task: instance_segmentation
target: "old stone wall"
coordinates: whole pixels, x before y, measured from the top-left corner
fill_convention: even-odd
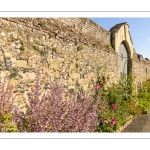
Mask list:
[[[133,67],[133,71],[134,81],[136,85],[137,90],[139,90],[142,83],[144,81],[148,80],[150,77],[150,61],[145,59],[140,55],[134,54],[132,61]]]
[[[0,18],[0,76],[3,77],[7,74],[11,77],[10,84],[10,88],[12,85],[15,89],[14,93],[15,92],[18,97],[23,96],[25,97],[26,93],[30,90],[35,81],[36,73],[38,69],[38,62],[40,61],[41,70],[42,76],[42,81],[41,85],[46,89],[48,86],[49,79],[51,80],[58,79],[62,81],[65,85],[65,89],[70,92],[79,92],[81,88],[87,91],[90,90],[94,87],[95,89],[97,70],[100,74],[104,74],[106,77],[110,86],[118,81],[120,77],[120,58],[116,50],[111,47],[111,38],[110,40],[111,33],[107,31],[87,18]],[[147,67],[148,75],[150,71],[150,61],[143,59],[138,59],[136,53],[133,59],[133,69],[137,78],[138,82],[145,78],[145,67]]]
[[[0,72],[2,78],[8,73],[11,78],[10,83],[15,89],[16,94],[19,96],[22,94],[25,95],[28,90],[30,90],[31,85],[33,85],[35,79],[38,66],[38,61],[40,60],[41,69],[42,73],[42,85],[44,88],[48,88],[47,86],[49,74],[51,80],[55,79],[59,79],[65,84],[65,88],[71,92],[77,92],[81,89],[88,91],[95,87],[97,70],[101,74],[105,74],[108,80],[110,85],[115,82],[119,79],[118,72],[119,65],[118,60],[119,59],[117,54],[110,45],[110,33],[86,18],[27,18],[0,18]]]

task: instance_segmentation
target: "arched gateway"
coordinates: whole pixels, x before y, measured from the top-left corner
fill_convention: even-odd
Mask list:
[[[130,34],[129,30],[129,26],[127,22],[119,24],[118,24],[113,27],[110,29],[111,35],[111,42],[112,46],[118,54],[120,59],[119,58],[120,63],[119,61],[120,67],[120,77],[123,73],[124,72],[125,74],[129,74],[129,70],[132,66],[133,49],[133,44]]]

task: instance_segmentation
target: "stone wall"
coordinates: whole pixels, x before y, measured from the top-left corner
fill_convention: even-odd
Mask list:
[[[22,93],[24,96],[33,84],[36,76],[36,72],[38,67],[38,60],[40,60],[42,75],[42,86],[47,89],[48,78],[49,74],[51,76],[51,80],[55,79],[59,79],[65,84],[65,88],[71,92],[77,92],[81,89],[88,91],[95,87],[96,78],[97,70],[98,70],[100,74],[105,74],[108,80],[110,85],[116,82],[119,77],[118,74],[119,63],[118,62],[118,56],[117,54],[110,45],[110,32],[107,31],[93,22],[86,18],[18,18],[1,18],[0,21],[0,73],[3,78],[7,73],[11,78],[10,82],[11,86],[15,87],[15,92],[19,97]]]
[[[111,47],[111,38],[110,40],[111,33],[107,31],[87,18],[0,18],[0,76],[3,77],[7,74],[11,77],[10,86],[14,86],[16,95],[25,97],[26,92],[30,90],[35,80],[39,59],[40,61],[41,70],[42,76],[42,85],[44,88],[48,88],[48,79],[52,80],[57,79],[61,80],[65,85],[65,89],[70,92],[78,92],[82,89],[87,91],[95,88],[97,70],[101,74],[103,74],[107,77],[108,83],[110,86],[118,81],[120,77],[120,68],[119,57],[116,49]],[[133,61],[133,69],[137,77],[138,82],[145,78],[144,70],[146,66],[149,74],[150,70],[150,61],[143,59],[138,59],[136,54],[134,54]]]
[[[140,55],[138,54],[134,54],[132,61],[133,63],[132,62],[133,66],[133,69],[134,81],[136,84],[137,91],[140,87],[142,82],[148,80],[150,77],[150,61],[145,59]]]

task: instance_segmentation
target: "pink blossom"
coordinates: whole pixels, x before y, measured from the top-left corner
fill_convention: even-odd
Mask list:
[[[102,117],[102,122],[105,122],[103,121],[108,120],[104,117]]]
[[[111,123],[111,127],[116,124],[116,118],[114,117],[112,117]]]
[[[114,112],[117,108],[117,104],[112,104],[113,107],[112,112]]]
[[[99,90],[100,88],[100,84],[97,83],[96,86],[96,90]]]

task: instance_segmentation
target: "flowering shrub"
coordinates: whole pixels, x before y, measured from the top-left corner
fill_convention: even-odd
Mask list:
[[[100,132],[114,132],[117,130],[128,121],[128,117],[131,115],[134,115],[142,113],[141,112],[139,107],[136,103],[138,102],[137,95],[134,88],[133,81],[130,75],[128,76],[123,75],[119,83],[111,87],[108,87],[106,83],[107,83],[106,77],[104,75],[100,76],[98,74],[96,85],[96,87],[99,85],[100,88],[96,88],[94,98],[95,98],[95,101],[100,101],[99,112],[99,124],[97,128],[97,131]]]
[[[96,132],[115,132],[122,125],[126,122],[128,117],[131,115],[141,114],[140,109],[142,109],[143,113],[147,112],[147,111],[150,106],[150,84],[149,80],[143,83],[143,86],[139,92],[138,97],[134,90],[135,90],[132,81],[132,77],[125,77],[117,84],[112,87],[107,87],[107,80],[104,75],[98,76],[96,84],[94,89],[95,93],[94,96],[87,96],[85,92],[81,91],[78,95],[76,100],[76,95],[69,95],[68,99],[65,99],[63,95],[64,92],[63,85],[57,81],[50,82],[50,89],[41,89],[41,74],[39,69],[37,73],[36,82],[34,87],[32,91],[28,93],[28,97],[29,105],[27,102],[26,107],[27,109],[25,113],[20,110],[16,105],[14,105],[15,98],[13,95],[13,86],[9,84],[9,79],[7,76],[3,79],[4,80],[0,79],[0,132]]]
[[[13,95],[13,86],[9,84],[9,79],[7,75],[3,78],[5,79],[0,78],[0,132],[15,132],[17,131],[17,127],[13,120],[13,105],[15,98]]]
[[[85,96],[84,92],[81,92],[77,101],[75,101],[75,97],[74,95],[68,100],[63,100],[63,85],[55,81],[51,84],[51,89],[48,91],[41,91],[40,86],[40,72],[38,71],[36,82],[34,89],[31,93],[27,94],[30,96],[28,96],[29,106],[27,104],[27,112],[23,113],[16,109],[14,114],[15,122],[17,123],[18,129],[21,132],[94,132],[98,123],[97,103],[93,103],[93,98],[90,96]]]

